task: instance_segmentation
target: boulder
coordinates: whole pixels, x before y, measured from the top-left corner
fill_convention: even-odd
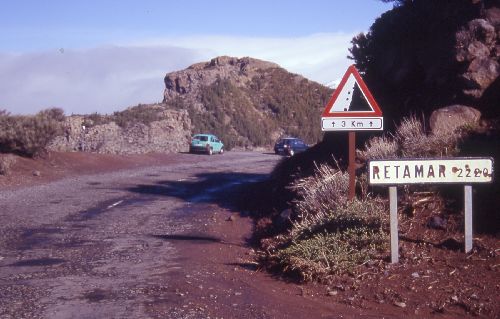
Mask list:
[[[457,128],[462,127],[467,125],[474,126],[479,125],[479,121],[481,117],[481,112],[475,108],[462,105],[453,105],[445,107],[436,110],[432,112],[429,122],[431,130],[433,134],[438,134],[449,133],[454,132]]]

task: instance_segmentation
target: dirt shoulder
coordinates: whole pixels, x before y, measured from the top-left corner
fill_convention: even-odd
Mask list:
[[[125,169],[172,164],[188,161],[193,161],[193,157],[186,154],[162,154],[158,153],[131,155],[118,155],[75,152],[51,152],[43,156],[36,158],[28,158],[11,155],[14,160],[13,164],[9,169],[7,175],[0,175],[0,189],[9,189],[32,185],[38,185],[65,178],[86,175],[115,171]]]

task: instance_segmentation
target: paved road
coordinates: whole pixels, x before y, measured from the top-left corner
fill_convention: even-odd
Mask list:
[[[170,311],[167,304],[163,313],[155,313],[152,306],[160,300],[169,300],[180,293],[171,284],[173,278],[182,273],[183,263],[179,256],[175,242],[166,240],[166,237],[189,232],[197,218],[196,212],[206,206],[214,196],[220,196],[236,184],[264,178],[280,158],[271,154],[230,152],[222,156],[211,156],[179,154],[179,162],[162,166],[121,171],[111,173],[66,179],[44,185],[0,192],[0,318],[139,318],[188,316]],[[193,213],[192,224],[186,214]]]

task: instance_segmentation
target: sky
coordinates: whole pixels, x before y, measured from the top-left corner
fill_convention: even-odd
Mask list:
[[[96,113],[107,114],[141,103],[161,102],[163,98],[164,78],[167,73],[184,69],[192,64],[209,60],[217,56],[251,57],[273,62],[290,71],[322,84],[338,81],[353,62],[347,58],[352,37],[361,32],[366,32],[378,16],[392,8],[392,4],[376,0],[195,0],[174,1],[170,0],[18,0],[14,1],[0,0],[0,110],[4,109],[13,114],[32,114],[50,107],[61,107],[67,115]]]

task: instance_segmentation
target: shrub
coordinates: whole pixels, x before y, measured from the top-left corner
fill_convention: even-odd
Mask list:
[[[398,145],[396,141],[392,138],[386,135],[374,137],[366,142],[365,149],[363,150],[357,150],[357,157],[365,161],[369,159],[378,159],[393,158],[397,157],[398,153]]]
[[[109,123],[113,120],[113,116],[103,115],[99,114],[97,112],[87,115],[85,115],[83,121],[82,125],[83,125],[88,128],[99,125],[103,125]]]
[[[397,129],[395,135],[395,141],[399,144],[400,156],[404,158],[411,157],[444,156],[451,156],[457,154],[457,144],[460,134],[453,132],[447,132],[435,134],[426,134],[423,124],[415,116],[411,116],[402,120]]]
[[[45,151],[48,144],[54,137],[62,133],[62,122],[64,119],[64,113],[61,109],[55,108],[51,108],[40,112],[33,116],[12,116],[5,111],[0,112],[0,151],[6,153],[17,153],[21,155],[32,157]]]
[[[139,105],[128,108],[126,110],[114,113],[112,117],[116,124],[123,128],[127,128],[139,123],[147,125],[155,121],[163,120],[163,108],[159,106],[153,105],[147,105],[139,104]]]
[[[361,199],[347,200],[348,174],[334,169],[327,165],[320,165],[313,176],[298,180],[293,186],[299,197],[293,204],[293,208],[297,215],[292,224],[291,228],[286,235],[276,237],[274,245],[269,247],[267,256],[272,263],[276,263],[286,271],[297,273],[304,280],[327,280],[330,276],[338,274],[355,274],[358,270],[357,266],[373,258],[380,258],[381,251],[386,248],[387,238],[387,217],[385,205],[381,199],[369,197],[365,197]]]
[[[366,142],[365,149],[357,152],[358,157],[362,160],[366,161],[371,159],[394,158],[398,157],[405,158],[440,157],[445,156],[455,156],[459,153],[458,144],[461,138],[468,131],[458,128],[456,132],[441,132],[437,134],[427,134],[422,123],[414,116],[409,116],[401,121],[396,130],[394,136],[384,135],[380,137],[375,137]]]

